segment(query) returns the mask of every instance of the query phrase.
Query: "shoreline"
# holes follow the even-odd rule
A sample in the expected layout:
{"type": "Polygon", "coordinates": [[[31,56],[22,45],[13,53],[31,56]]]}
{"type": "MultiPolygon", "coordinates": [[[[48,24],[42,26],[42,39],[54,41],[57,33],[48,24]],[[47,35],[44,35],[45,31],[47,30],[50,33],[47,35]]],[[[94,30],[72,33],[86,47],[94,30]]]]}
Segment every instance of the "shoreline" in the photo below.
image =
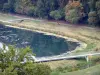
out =
{"type": "MultiPolygon", "coordinates": [[[[1,21],[0,19],[0,22],[2,25],[10,27],[15,28],[26,30],[35,32],[42,33],[45,35],[49,35],[57,37],[66,39],[66,41],[70,41],[75,42],[79,44],[79,46],[78,46],[73,50],[72,50],[68,53],[76,52],[74,51],[80,50],[84,50],[87,46],[87,44],[76,39],[62,35],[51,32],[47,31],[45,31],[38,29],[33,28],[33,29],[28,28],[23,26],[21,26],[18,24],[11,23],[6,21],[1,21]]],[[[64,52],[63,54],[65,54],[64,52]]],[[[62,54],[61,53],[61,55],[62,55],[62,54]]]]}
{"type": "Polygon", "coordinates": [[[12,24],[0,24],[2,25],[14,28],[26,30],[35,32],[42,33],[45,35],[49,35],[61,38],[63,38],[67,41],[70,41],[75,42],[79,44],[75,49],[61,54],[60,55],[56,55],[43,57],[38,57],[32,56],[32,58],[33,58],[35,62],[45,62],[46,61],[47,62],[52,61],[56,60],[55,61],[59,60],[63,60],[67,58],[69,56],[71,55],[69,54],[76,52],[78,50],[84,50],[87,46],[87,44],[77,40],[78,39],[70,38],[65,36],[52,33],[48,32],[41,31],[32,29],[24,28],[25,27],[12,26],[12,24]]]}

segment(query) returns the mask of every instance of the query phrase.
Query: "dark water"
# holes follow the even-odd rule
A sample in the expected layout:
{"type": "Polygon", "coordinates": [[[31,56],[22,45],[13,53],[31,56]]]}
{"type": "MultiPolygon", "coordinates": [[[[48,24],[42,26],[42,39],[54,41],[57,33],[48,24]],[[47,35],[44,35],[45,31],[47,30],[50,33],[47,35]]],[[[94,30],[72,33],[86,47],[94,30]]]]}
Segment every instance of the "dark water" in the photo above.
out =
{"type": "Polygon", "coordinates": [[[78,44],[74,42],[67,42],[65,39],[53,36],[45,35],[44,34],[30,31],[19,29],[8,27],[1,25],[0,26],[0,42],[2,42],[7,45],[10,44],[10,45],[14,45],[19,48],[26,47],[26,46],[30,46],[33,51],[36,55],[37,57],[48,56],[54,55],[58,55],[62,53],[66,52],[70,50],[75,49],[78,44]]]}

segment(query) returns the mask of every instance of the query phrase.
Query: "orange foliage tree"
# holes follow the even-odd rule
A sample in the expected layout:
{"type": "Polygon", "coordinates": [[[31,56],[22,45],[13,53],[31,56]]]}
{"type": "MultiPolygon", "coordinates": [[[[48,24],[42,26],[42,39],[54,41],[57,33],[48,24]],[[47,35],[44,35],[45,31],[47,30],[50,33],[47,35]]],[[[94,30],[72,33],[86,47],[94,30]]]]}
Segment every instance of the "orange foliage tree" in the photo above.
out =
{"type": "Polygon", "coordinates": [[[81,1],[77,1],[69,0],[69,2],[66,6],[66,10],[65,8],[66,12],[65,10],[66,17],[65,17],[67,21],[71,22],[72,23],[77,23],[79,21],[82,16],[84,16],[84,13],[82,5],[80,2],[81,1]]]}

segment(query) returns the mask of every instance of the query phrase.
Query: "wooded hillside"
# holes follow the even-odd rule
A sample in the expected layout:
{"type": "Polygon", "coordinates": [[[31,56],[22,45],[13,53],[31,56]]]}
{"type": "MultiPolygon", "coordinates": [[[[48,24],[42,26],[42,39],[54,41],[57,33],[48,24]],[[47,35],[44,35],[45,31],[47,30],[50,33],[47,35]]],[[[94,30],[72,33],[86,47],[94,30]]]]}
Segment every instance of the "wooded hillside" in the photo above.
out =
{"type": "Polygon", "coordinates": [[[33,17],[35,17],[47,19],[63,20],[65,20],[71,23],[87,23],[91,25],[99,25],[100,23],[100,0],[0,0],[0,11],[3,12],[10,13],[14,13],[26,15],[33,17]]]}

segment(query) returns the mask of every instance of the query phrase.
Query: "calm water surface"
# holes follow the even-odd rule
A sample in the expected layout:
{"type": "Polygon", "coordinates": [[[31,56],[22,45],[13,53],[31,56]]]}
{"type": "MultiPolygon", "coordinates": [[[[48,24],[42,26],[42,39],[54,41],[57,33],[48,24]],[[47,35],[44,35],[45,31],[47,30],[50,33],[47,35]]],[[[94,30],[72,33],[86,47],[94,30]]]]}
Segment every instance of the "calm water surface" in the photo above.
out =
{"type": "Polygon", "coordinates": [[[45,35],[41,33],[34,32],[26,30],[18,29],[5,26],[1,25],[0,26],[0,42],[5,43],[3,44],[10,45],[8,44],[13,45],[14,45],[19,48],[26,47],[26,46],[30,46],[32,50],[36,55],[37,57],[50,56],[55,55],[59,55],[59,54],[67,52],[67,51],[75,49],[78,44],[75,42],[69,42],[62,38],[57,37],[53,36],[45,35]]]}

